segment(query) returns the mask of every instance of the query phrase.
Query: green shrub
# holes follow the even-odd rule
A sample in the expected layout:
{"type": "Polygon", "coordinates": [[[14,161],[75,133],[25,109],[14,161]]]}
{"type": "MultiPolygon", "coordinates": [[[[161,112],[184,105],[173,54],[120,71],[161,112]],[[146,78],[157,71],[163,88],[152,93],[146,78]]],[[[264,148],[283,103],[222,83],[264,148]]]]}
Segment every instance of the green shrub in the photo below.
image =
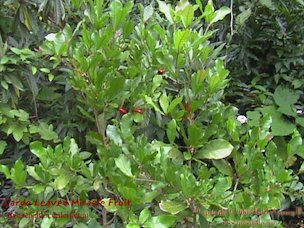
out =
{"type": "Polygon", "coordinates": [[[286,152],[273,138],[271,116],[263,112],[248,113],[247,123],[242,124],[237,120],[238,108],[222,103],[223,93],[229,81],[229,72],[225,67],[223,57],[219,57],[224,44],[215,44],[210,41],[215,33],[214,26],[231,11],[225,7],[215,11],[211,0],[204,7],[199,0],[196,6],[182,0],[174,7],[158,0],[158,11],[155,5],[137,5],[138,14],[132,14],[135,5],[129,1],[125,4],[114,0],[109,6],[100,0],[85,5],[84,19],[75,26],[67,24],[61,32],[48,34],[42,49],[43,55],[50,56],[55,68],[62,65],[68,66],[69,80],[75,91],[77,101],[76,105],[91,131],[85,136],[92,149],[88,152],[81,149],[74,138],[66,138],[61,142],[48,143],[44,138],[30,143],[30,150],[39,159],[38,164],[25,165],[20,159],[13,166],[1,165],[0,171],[13,181],[17,190],[13,199],[20,199],[21,190],[27,189],[28,194],[25,198],[32,201],[39,200],[63,200],[65,205],[41,208],[34,205],[25,207],[14,207],[15,213],[78,213],[87,214],[89,218],[42,218],[34,219],[24,218],[19,221],[19,227],[40,225],[44,227],[99,227],[109,225],[113,227],[182,227],[186,225],[206,227],[208,223],[217,228],[220,222],[258,220],[263,222],[274,221],[269,214],[239,214],[238,210],[271,210],[280,209],[286,189],[297,184],[297,179],[285,163],[286,158],[293,156],[303,156],[303,145],[296,130],[286,152]],[[88,205],[76,206],[72,203],[78,198],[85,200],[102,199],[105,203],[104,207],[88,205]],[[130,200],[131,205],[122,206],[110,204],[111,198],[130,200]],[[228,209],[227,213],[220,216],[212,215],[206,213],[228,209]],[[199,26],[202,19],[207,24],[206,28],[199,26]]]}

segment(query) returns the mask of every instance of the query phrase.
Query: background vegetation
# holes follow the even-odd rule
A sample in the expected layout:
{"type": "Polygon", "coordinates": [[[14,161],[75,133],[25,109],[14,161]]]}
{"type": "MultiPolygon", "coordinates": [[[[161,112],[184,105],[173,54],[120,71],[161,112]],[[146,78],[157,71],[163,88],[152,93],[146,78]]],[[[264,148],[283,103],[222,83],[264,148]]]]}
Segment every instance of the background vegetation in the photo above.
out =
{"type": "Polygon", "coordinates": [[[276,216],[272,214],[253,215],[233,213],[220,216],[203,214],[204,211],[259,209],[294,211],[304,204],[303,172],[304,146],[302,141],[304,121],[303,112],[303,25],[304,2],[300,0],[278,1],[265,0],[245,1],[117,1],[64,0],[26,1],[0,0],[0,178],[0,197],[13,199],[46,200],[104,199],[131,199],[131,207],[105,206],[74,206],[48,207],[3,205],[5,201],[0,201],[0,224],[12,227],[221,227],[220,223],[227,221],[247,221],[278,222],[277,227],[300,227],[303,216],[276,216]],[[37,218],[9,218],[8,214],[30,214],[39,212],[45,214],[62,213],[86,213],[90,218],[37,218]],[[245,122],[238,121],[240,115],[247,116],[245,122]]]}

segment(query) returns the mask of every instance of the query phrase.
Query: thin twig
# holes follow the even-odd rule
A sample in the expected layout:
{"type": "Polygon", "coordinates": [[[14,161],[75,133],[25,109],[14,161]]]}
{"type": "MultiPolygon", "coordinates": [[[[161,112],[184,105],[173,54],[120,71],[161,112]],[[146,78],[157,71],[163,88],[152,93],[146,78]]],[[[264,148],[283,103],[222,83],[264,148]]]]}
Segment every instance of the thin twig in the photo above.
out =
{"type": "Polygon", "coordinates": [[[149,179],[137,178],[134,180],[141,181],[153,182],[157,182],[159,181],[149,179]]]}
{"type": "Polygon", "coordinates": [[[234,32],[233,29],[233,19],[234,21],[233,14],[233,0],[231,0],[230,5],[230,12],[231,10],[230,14],[231,14],[230,22],[231,36],[232,36],[234,32]]]}
{"type": "Polygon", "coordinates": [[[236,184],[235,184],[233,192],[234,191],[235,192],[238,186],[239,182],[239,178],[236,179],[236,184]]]}
{"type": "Polygon", "coordinates": [[[113,216],[113,218],[105,225],[110,225],[114,220],[116,217],[116,212],[113,216]]]}
{"type": "Polygon", "coordinates": [[[107,212],[105,208],[103,208],[102,212],[103,226],[106,228],[108,227],[107,216],[107,212]]]}

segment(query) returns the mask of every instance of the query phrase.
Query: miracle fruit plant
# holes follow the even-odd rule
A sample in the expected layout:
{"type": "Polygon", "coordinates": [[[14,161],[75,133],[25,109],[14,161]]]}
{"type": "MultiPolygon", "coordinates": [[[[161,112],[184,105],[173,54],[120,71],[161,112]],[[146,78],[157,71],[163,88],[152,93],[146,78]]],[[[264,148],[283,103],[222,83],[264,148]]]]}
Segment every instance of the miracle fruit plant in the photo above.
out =
{"type": "MultiPolygon", "coordinates": [[[[116,198],[128,199],[132,202],[130,207],[108,206],[61,207],[49,209],[47,213],[89,213],[89,219],[65,218],[24,218],[20,220],[19,227],[40,225],[44,227],[99,227],[111,224],[115,227],[181,227],[187,224],[205,227],[210,223],[219,228],[219,222],[248,220],[273,221],[269,214],[255,215],[228,213],[222,216],[206,215],[204,211],[227,209],[234,211],[242,209],[279,209],[286,189],[297,181],[291,170],[285,169],[284,156],[276,155],[277,147],[270,130],[272,119],[267,113],[242,125],[236,119],[238,109],[221,103],[223,90],[227,85],[229,72],[225,69],[223,59],[217,56],[224,45],[214,44],[208,40],[217,32],[213,26],[231,12],[228,8],[214,9],[212,1],[205,5],[199,0],[195,6],[186,1],[180,1],[174,8],[162,1],[146,6],[139,4],[135,8],[131,0],[124,4],[117,0],[108,5],[99,0],[83,5],[85,18],[73,29],[67,24],[63,31],[46,37],[47,41],[42,48],[44,53],[51,56],[54,65],[65,64],[73,70],[70,79],[74,89],[78,92],[78,109],[83,116],[97,126],[87,136],[88,143],[95,145],[96,151],[81,152],[74,139],[65,139],[62,145],[46,146],[41,142],[31,142],[30,151],[39,158],[39,164],[26,166],[19,159],[11,169],[3,165],[0,170],[15,183],[17,189],[28,189],[28,199],[63,200],[72,200],[76,197],[109,199],[116,198]],[[22,174],[20,179],[12,178],[16,172],[22,174]],[[207,27],[201,27],[203,19],[207,27]]],[[[32,207],[13,208],[18,213],[38,213],[42,208],[32,207]]]]}

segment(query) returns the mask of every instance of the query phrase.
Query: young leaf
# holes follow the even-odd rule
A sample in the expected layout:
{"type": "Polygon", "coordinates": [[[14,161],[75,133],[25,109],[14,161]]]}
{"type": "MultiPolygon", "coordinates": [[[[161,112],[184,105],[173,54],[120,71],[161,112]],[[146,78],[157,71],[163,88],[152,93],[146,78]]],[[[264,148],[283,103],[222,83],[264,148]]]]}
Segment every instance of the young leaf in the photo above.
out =
{"type": "Polygon", "coordinates": [[[15,163],[15,164],[11,171],[11,176],[15,183],[19,186],[23,186],[25,184],[27,176],[27,171],[26,173],[25,168],[23,162],[21,160],[17,160],[15,163]]]}
{"type": "Polygon", "coordinates": [[[184,26],[186,28],[192,23],[194,16],[195,9],[194,8],[192,5],[189,5],[185,7],[181,12],[181,19],[184,26]]]}
{"type": "Polygon", "coordinates": [[[205,5],[205,9],[203,15],[205,18],[205,20],[209,25],[210,23],[214,17],[215,16],[213,4],[212,0],[209,0],[206,6],[205,5]]]}
{"type": "Polygon", "coordinates": [[[174,44],[176,49],[179,50],[183,48],[186,43],[190,40],[191,36],[191,32],[190,30],[186,30],[182,31],[183,30],[177,30],[174,34],[174,44]]]}

